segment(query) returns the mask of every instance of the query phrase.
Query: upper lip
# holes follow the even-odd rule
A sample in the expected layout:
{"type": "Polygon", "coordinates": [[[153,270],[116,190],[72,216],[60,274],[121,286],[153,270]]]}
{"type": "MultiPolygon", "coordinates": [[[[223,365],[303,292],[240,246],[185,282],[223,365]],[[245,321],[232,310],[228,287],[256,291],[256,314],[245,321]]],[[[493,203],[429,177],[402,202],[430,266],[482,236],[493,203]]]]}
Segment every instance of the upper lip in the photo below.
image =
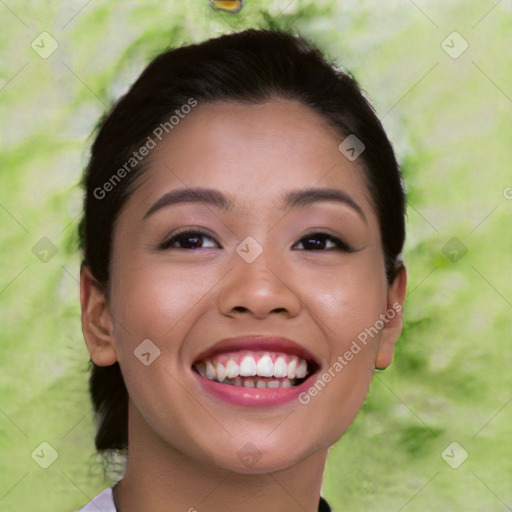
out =
{"type": "Polygon", "coordinates": [[[286,338],[266,335],[249,335],[241,337],[226,338],[216,343],[198,355],[195,359],[195,363],[199,362],[212,357],[218,354],[243,350],[254,351],[279,352],[291,355],[295,355],[308,361],[319,367],[320,364],[315,356],[308,349],[294,341],[286,338]]]}

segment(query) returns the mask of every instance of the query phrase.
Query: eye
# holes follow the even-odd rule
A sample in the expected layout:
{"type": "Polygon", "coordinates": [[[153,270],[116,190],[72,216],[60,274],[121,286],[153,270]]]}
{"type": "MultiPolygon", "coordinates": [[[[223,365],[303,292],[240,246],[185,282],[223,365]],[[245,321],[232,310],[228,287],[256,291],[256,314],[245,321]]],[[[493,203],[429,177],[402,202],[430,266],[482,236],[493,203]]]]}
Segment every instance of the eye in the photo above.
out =
{"type": "Polygon", "coordinates": [[[300,240],[298,244],[302,244],[305,250],[310,251],[331,251],[336,250],[346,252],[353,252],[353,249],[349,245],[337,237],[321,232],[316,232],[307,235],[300,240]]]}
{"type": "MultiPolygon", "coordinates": [[[[163,250],[176,249],[195,249],[219,247],[218,243],[206,233],[199,230],[187,230],[176,234],[160,244],[159,249],[163,250]],[[204,241],[209,239],[210,243],[204,241]]],[[[336,250],[346,252],[354,251],[343,241],[335,236],[320,232],[316,232],[307,235],[298,242],[303,245],[305,251],[331,251],[336,250]]]]}
{"type": "Polygon", "coordinates": [[[219,247],[218,245],[210,236],[203,232],[198,230],[187,230],[176,234],[160,244],[159,249],[163,250],[170,249],[195,249],[219,247]],[[212,241],[214,245],[205,244],[204,239],[212,241]],[[176,246],[177,243],[181,246],[176,246]]]}

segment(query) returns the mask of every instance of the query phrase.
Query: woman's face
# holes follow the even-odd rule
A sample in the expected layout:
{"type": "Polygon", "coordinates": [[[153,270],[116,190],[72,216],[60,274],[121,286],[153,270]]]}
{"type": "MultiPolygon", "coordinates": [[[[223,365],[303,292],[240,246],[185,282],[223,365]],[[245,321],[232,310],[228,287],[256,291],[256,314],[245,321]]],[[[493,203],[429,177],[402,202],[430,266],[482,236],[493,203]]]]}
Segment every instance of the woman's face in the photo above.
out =
{"type": "Polygon", "coordinates": [[[358,161],[351,162],[337,149],[343,138],[315,112],[294,101],[277,101],[251,106],[224,103],[197,106],[153,151],[150,167],[122,210],[114,229],[109,310],[112,324],[112,350],[119,361],[130,397],[131,434],[153,438],[192,459],[246,473],[284,469],[333,444],[351,424],[368,391],[376,360],[390,354],[398,335],[399,314],[392,304],[403,298],[403,286],[388,287],[377,218],[358,161]],[[226,196],[226,205],[206,200],[173,202],[168,194],[178,191],[190,192],[197,188],[212,190],[208,198],[226,196]],[[332,190],[330,196],[298,195],[294,203],[286,197],[322,189],[332,190]],[[298,379],[306,369],[309,376],[301,385],[298,379]],[[173,238],[182,231],[194,232],[173,238]],[[246,338],[220,343],[224,339],[246,338]]]}

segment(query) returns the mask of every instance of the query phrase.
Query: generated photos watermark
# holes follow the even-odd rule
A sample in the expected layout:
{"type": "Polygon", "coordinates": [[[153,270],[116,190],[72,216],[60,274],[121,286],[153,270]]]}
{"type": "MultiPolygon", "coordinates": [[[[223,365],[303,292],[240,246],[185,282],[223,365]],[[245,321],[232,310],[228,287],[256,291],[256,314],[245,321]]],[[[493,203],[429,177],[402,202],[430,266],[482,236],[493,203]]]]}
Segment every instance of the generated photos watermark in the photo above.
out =
{"type": "Polygon", "coordinates": [[[159,124],[147,138],[137,151],[133,151],[132,156],[119,168],[112,175],[101,187],[96,187],[93,192],[94,197],[99,200],[103,199],[144,159],[157,146],[158,142],[162,141],[164,136],[174,129],[192,110],[192,109],[198,105],[198,101],[193,98],[189,98],[187,103],[183,104],[179,109],[175,109],[175,114],[171,115],[168,120],[159,124]]]}
{"type": "Polygon", "coordinates": [[[366,346],[368,342],[376,336],[396,315],[402,311],[402,305],[396,301],[385,313],[380,315],[379,319],[375,322],[373,326],[366,328],[357,335],[357,340],[353,340],[351,345],[347,351],[342,355],[338,356],[336,361],[325,371],[320,376],[312,386],[307,391],[303,392],[298,396],[298,400],[301,404],[306,405],[310,403],[311,399],[318,395],[321,390],[347,366],[362,349],[361,345],[366,346]]]}

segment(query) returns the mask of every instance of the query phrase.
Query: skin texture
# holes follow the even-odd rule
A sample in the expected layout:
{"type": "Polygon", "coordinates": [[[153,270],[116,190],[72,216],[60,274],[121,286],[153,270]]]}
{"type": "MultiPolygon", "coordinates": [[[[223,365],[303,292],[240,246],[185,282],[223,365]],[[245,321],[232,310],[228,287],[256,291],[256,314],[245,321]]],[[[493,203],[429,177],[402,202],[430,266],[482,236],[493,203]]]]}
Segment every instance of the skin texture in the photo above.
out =
{"type": "Polygon", "coordinates": [[[389,365],[403,324],[400,311],[306,406],[296,401],[261,409],[231,405],[204,393],[191,366],[197,355],[223,338],[255,334],[289,337],[312,352],[321,363],[321,374],[343,355],[360,333],[371,326],[395,304],[403,304],[407,282],[403,267],[391,287],[387,284],[378,222],[359,162],[350,162],[337,149],[343,138],[313,110],[295,101],[276,100],[260,105],[219,104],[197,106],[154,151],[148,171],[120,214],[114,229],[109,302],[85,267],[82,275],[83,330],[92,360],[100,366],[119,361],[129,394],[129,459],[126,475],[115,491],[116,504],[124,512],[143,510],[173,511],[194,508],[201,512],[317,510],[327,451],[348,428],[363,403],[376,365],[383,368],[389,365]],[[196,186],[213,188],[231,196],[235,205],[228,212],[203,203],[185,203],[164,207],[144,219],[146,212],[163,194],[172,190],[196,186]],[[325,201],[286,211],[280,197],[286,190],[325,187],[345,191],[360,208],[363,216],[347,204],[325,201]],[[200,249],[158,249],[159,245],[182,228],[200,228],[208,233],[200,249]],[[320,250],[306,250],[304,235],[319,231],[343,239],[355,252],[335,250],[328,239],[320,250]],[[245,263],[235,249],[249,235],[261,245],[263,252],[253,263],[245,263]],[[149,339],[160,348],[160,356],[147,367],[133,353],[143,339],[149,339]],[[262,457],[248,468],[237,454],[250,441],[262,457]]]}

